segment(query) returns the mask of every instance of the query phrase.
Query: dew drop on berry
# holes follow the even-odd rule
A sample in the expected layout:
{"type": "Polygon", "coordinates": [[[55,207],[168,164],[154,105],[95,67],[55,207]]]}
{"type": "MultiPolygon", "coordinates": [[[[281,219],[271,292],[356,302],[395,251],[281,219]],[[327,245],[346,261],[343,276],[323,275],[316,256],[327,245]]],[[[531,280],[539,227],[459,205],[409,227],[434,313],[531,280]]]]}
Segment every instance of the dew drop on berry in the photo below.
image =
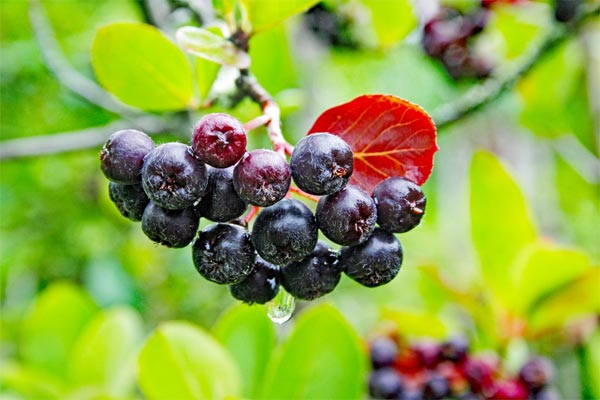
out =
{"type": "Polygon", "coordinates": [[[295,297],[290,294],[281,287],[279,291],[274,299],[266,303],[267,313],[268,317],[274,322],[278,324],[282,324],[288,321],[292,316],[295,309],[296,301],[295,297]]]}

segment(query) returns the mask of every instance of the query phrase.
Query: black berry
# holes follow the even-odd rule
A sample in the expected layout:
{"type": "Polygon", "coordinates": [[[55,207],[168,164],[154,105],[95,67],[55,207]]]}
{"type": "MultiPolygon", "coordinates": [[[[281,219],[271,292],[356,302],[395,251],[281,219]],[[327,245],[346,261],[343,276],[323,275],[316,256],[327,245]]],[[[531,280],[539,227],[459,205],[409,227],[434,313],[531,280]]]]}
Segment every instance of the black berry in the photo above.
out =
{"type": "Polygon", "coordinates": [[[208,173],[205,164],[193,157],[188,146],[180,143],[166,143],[157,147],[146,156],[142,171],[142,182],[144,189],[152,201],[164,208],[173,209],[182,209],[191,206],[204,195],[208,182],[208,173]]]}
{"type": "Polygon", "coordinates": [[[226,222],[241,216],[247,208],[247,203],[239,198],[233,186],[233,167],[223,168],[213,168],[209,167],[209,172],[208,185],[205,194],[196,206],[196,208],[202,216],[212,221],[219,222],[226,222]]]}
{"type": "Polygon", "coordinates": [[[201,275],[208,280],[220,284],[235,284],[246,278],[252,271],[255,265],[256,255],[248,234],[246,230],[240,226],[229,224],[213,224],[202,230],[193,244],[193,261],[196,268],[201,275]]]}
{"type": "Polygon", "coordinates": [[[369,384],[368,384],[370,396],[375,399],[396,399],[400,397],[403,391],[403,381],[400,375],[392,368],[389,367],[372,371],[369,377],[369,384]]]}
{"type": "Polygon", "coordinates": [[[133,184],[140,183],[141,179],[141,171],[145,156],[154,149],[154,143],[150,137],[144,133],[133,129],[117,131],[111,135],[101,151],[100,155],[101,165],[101,169],[106,177],[111,181],[124,184],[133,184]]]}
{"type": "Polygon", "coordinates": [[[580,0],[555,0],[555,4],[554,13],[555,19],[560,22],[568,22],[572,20],[576,17],[578,9],[583,1],[580,0]]]}
{"type": "Polygon", "coordinates": [[[423,398],[425,399],[438,400],[446,398],[450,393],[450,385],[448,381],[442,376],[432,372],[429,376],[425,384],[423,392],[423,398]]]}
{"type": "Polygon", "coordinates": [[[281,155],[272,150],[258,149],[245,154],[240,162],[235,166],[233,179],[234,187],[240,198],[249,203],[257,206],[266,207],[274,204],[280,200],[286,195],[291,183],[291,173],[290,168],[285,159],[281,155]]]}
{"type": "Polygon", "coordinates": [[[377,214],[375,204],[369,195],[357,186],[348,185],[343,189],[336,193],[322,197],[317,204],[316,216],[319,227],[326,237],[338,244],[345,245],[353,245],[361,243],[368,239],[375,227],[375,223],[377,219],[377,214]]]}
{"type": "Polygon", "coordinates": [[[455,337],[442,343],[440,347],[440,359],[455,362],[460,362],[466,359],[469,349],[469,344],[467,340],[461,337],[455,337]]]}
{"type": "Polygon", "coordinates": [[[393,177],[383,181],[374,189],[373,198],[377,208],[377,223],[383,229],[390,232],[400,233],[409,231],[419,224],[425,211],[426,203],[426,199],[420,187],[413,182],[407,179],[399,177],[393,177]]]}
{"type": "Polygon", "coordinates": [[[349,145],[340,137],[327,133],[319,133],[306,136],[298,142],[292,154],[290,161],[292,176],[297,186],[305,192],[316,195],[323,195],[335,193],[345,187],[353,171],[353,154],[349,145]]]}
{"type": "Polygon", "coordinates": [[[258,254],[266,260],[277,265],[284,265],[296,261],[300,261],[311,253],[317,244],[318,234],[315,218],[309,208],[303,203],[295,199],[283,199],[275,205],[262,209],[256,218],[252,230],[251,239],[258,254]]]}
{"type": "Polygon", "coordinates": [[[519,374],[520,380],[532,391],[538,391],[553,381],[555,374],[555,369],[553,364],[549,359],[539,356],[529,359],[521,368],[519,374]]]}
{"type": "Polygon", "coordinates": [[[208,114],[201,118],[194,128],[192,139],[192,148],[195,154],[204,162],[214,167],[223,168],[231,166],[238,162],[246,151],[247,139],[245,130],[240,121],[230,115],[221,113],[208,114]]]}
{"type": "Polygon", "coordinates": [[[154,203],[150,202],[143,213],[141,225],[143,232],[152,240],[168,247],[179,248],[187,246],[193,239],[198,229],[199,220],[192,208],[188,208],[181,210],[170,210],[160,207],[154,203]]]}
{"type": "Polygon", "coordinates": [[[277,295],[279,288],[279,269],[275,266],[267,262],[261,258],[257,256],[254,268],[250,274],[240,282],[230,286],[230,291],[233,297],[249,304],[257,303],[263,304],[271,300],[277,295]]]}
{"type": "Polygon", "coordinates": [[[125,217],[133,221],[141,221],[143,213],[149,201],[149,199],[143,189],[142,184],[127,185],[111,182],[109,182],[109,197],[116,206],[121,214],[125,217]]]}
{"type": "Polygon", "coordinates": [[[398,347],[396,342],[390,338],[386,337],[379,337],[371,342],[370,351],[370,357],[371,363],[374,369],[378,369],[392,366],[394,363],[398,355],[398,347]]]}
{"type": "Polygon", "coordinates": [[[341,266],[347,275],[358,283],[368,287],[375,287],[380,286],[389,282],[396,276],[401,266],[403,257],[403,251],[400,243],[394,235],[377,228],[366,242],[357,245],[342,248],[340,254],[340,262],[341,266]]]}
{"type": "Polygon", "coordinates": [[[319,241],[313,251],[306,257],[300,261],[289,263],[281,268],[282,284],[287,291],[295,297],[304,300],[312,300],[329,293],[333,291],[339,282],[341,274],[337,257],[337,253],[329,248],[325,243],[319,241]]]}

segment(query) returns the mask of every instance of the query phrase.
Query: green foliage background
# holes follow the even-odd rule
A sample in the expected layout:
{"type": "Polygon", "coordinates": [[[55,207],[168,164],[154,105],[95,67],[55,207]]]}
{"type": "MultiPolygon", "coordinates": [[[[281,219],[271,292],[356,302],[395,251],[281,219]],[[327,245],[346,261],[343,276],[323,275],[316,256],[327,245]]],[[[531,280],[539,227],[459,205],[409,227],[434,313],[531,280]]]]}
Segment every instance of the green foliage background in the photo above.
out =
{"type": "MultiPolygon", "coordinates": [[[[443,337],[459,332],[468,334],[476,350],[492,349],[505,356],[507,369],[513,372],[531,351],[552,356],[560,369],[558,385],[565,398],[600,397],[600,383],[594,373],[600,370],[600,338],[594,318],[600,310],[600,261],[599,122],[592,109],[600,94],[589,75],[598,70],[600,23],[597,18],[587,24],[584,32],[548,52],[519,84],[483,110],[439,130],[439,145],[434,172],[424,189],[428,197],[427,215],[420,227],[400,237],[406,253],[402,271],[392,283],[377,289],[365,289],[344,277],[334,293],[312,303],[300,303],[294,320],[280,328],[269,322],[262,307],[235,306],[226,289],[201,279],[193,268],[189,248],[176,250],[158,247],[145,238],[138,225],[123,219],[107,197],[107,182],[98,168],[98,148],[0,162],[0,284],[1,318],[0,389],[7,398],[114,399],[177,396],[181,398],[364,398],[366,344],[363,339],[391,324],[407,337],[443,337]]],[[[394,2],[403,18],[390,20],[384,1],[362,0],[362,7],[373,15],[359,35],[366,49],[328,49],[303,30],[298,16],[278,25],[271,24],[315,2],[295,0],[267,15],[257,11],[274,2],[243,0],[257,34],[250,42],[251,70],[282,106],[284,135],[293,143],[299,139],[323,110],[365,93],[390,93],[421,105],[435,116],[441,106],[453,103],[478,82],[454,82],[437,62],[425,56],[412,33],[417,23],[409,2],[394,2]]],[[[145,14],[137,1],[46,1],[42,3],[68,62],[86,76],[100,82],[127,104],[162,113],[176,109],[181,129],[156,136],[156,141],[188,141],[192,124],[206,111],[180,111],[205,99],[218,70],[214,63],[187,55],[162,60],[160,47],[129,52],[128,37],[118,34],[112,47],[94,46],[94,73],[91,53],[97,29],[111,22],[142,22],[145,14]],[[155,85],[142,94],[134,88],[144,86],[144,63],[157,67],[158,74],[175,74],[176,101],[167,101],[155,85]],[[135,77],[141,79],[135,86],[122,85],[135,77]]],[[[2,141],[101,126],[117,120],[120,116],[90,104],[63,86],[48,70],[32,31],[27,2],[5,1],[0,2],[0,133],[2,141]]],[[[480,44],[499,59],[498,76],[509,73],[553,27],[547,2],[530,2],[519,8],[499,7],[480,44]]],[[[247,100],[230,109],[219,105],[207,111],[229,111],[246,122],[261,111],[247,100]]],[[[251,134],[250,147],[270,146],[262,128],[251,134]]],[[[217,2],[225,13],[234,1],[217,2]]]]}

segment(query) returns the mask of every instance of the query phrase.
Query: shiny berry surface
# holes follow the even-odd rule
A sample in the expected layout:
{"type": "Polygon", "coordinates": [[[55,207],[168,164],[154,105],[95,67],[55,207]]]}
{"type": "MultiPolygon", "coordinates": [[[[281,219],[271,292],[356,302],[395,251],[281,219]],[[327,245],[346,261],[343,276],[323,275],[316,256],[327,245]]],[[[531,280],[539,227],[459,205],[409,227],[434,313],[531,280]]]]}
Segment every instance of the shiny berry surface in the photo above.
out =
{"type": "Polygon", "coordinates": [[[141,179],[141,172],[145,156],[154,149],[154,142],[149,136],[142,132],[131,129],[114,132],[109,138],[103,147],[100,153],[101,169],[105,176],[110,180],[117,183],[128,184],[133,184],[140,183],[141,179]]]}
{"type": "Polygon", "coordinates": [[[208,178],[208,184],[204,195],[201,200],[196,206],[197,211],[204,217],[215,222],[227,222],[240,216],[247,210],[247,203],[239,197],[233,186],[233,167],[223,168],[215,168],[209,167],[208,178]]]}
{"type": "Polygon", "coordinates": [[[193,129],[192,142],[192,148],[194,153],[204,162],[214,167],[221,168],[225,168],[233,165],[238,162],[246,151],[247,139],[245,130],[241,122],[234,117],[230,115],[222,113],[214,113],[203,116],[193,129]]]}
{"type": "Polygon", "coordinates": [[[141,226],[144,233],[153,241],[172,248],[179,248],[187,246],[193,239],[198,229],[199,220],[192,208],[188,208],[181,210],[169,210],[161,207],[150,201],[143,214],[141,226]]]}
{"type": "Polygon", "coordinates": [[[377,208],[377,223],[383,229],[390,232],[399,233],[407,232],[417,226],[425,212],[426,203],[426,199],[420,187],[413,182],[407,179],[399,177],[393,177],[383,181],[374,189],[373,198],[377,208]]]}
{"type": "Polygon", "coordinates": [[[230,291],[233,297],[248,304],[254,303],[263,304],[273,299],[278,294],[280,277],[278,267],[271,264],[257,256],[252,272],[240,282],[230,286],[230,291]]]}
{"type": "Polygon", "coordinates": [[[149,202],[149,198],[144,191],[141,184],[127,185],[110,182],[109,185],[109,196],[111,200],[116,206],[120,213],[125,217],[133,221],[141,221],[144,210],[149,202]]]}

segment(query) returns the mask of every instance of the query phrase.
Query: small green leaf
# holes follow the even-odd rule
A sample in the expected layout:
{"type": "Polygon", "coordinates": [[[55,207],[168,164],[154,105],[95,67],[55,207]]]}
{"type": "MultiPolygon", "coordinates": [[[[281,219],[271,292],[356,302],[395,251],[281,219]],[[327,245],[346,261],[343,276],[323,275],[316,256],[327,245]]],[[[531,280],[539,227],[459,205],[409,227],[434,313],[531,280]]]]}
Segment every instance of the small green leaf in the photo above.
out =
{"type": "Polygon", "coordinates": [[[536,232],[527,207],[524,196],[516,183],[501,164],[491,153],[479,152],[474,154],[470,170],[470,188],[471,229],[474,245],[479,256],[482,273],[486,284],[497,298],[506,304],[514,294],[511,290],[512,286],[510,270],[518,255],[525,247],[536,239],[536,232]]]}
{"type": "Polygon", "coordinates": [[[382,319],[392,321],[396,324],[399,334],[417,337],[424,336],[435,338],[444,338],[447,334],[448,330],[446,325],[440,318],[433,314],[425,312],[418,312],[392,309],[388,308],[384,308],[381,313],[382,319]]]}
{"type": "Polygon", "coordinates": [[[97,314],[93,320],[87,325],[74,346],[71,356],[71,361],[69,365],[71,381],[81,386],[94,386],[102,389],[103,393],[117,397],[124,397],[130,394],[135,382],[135,353],[142,339],[142,322],[140,317],[134,310],[124,307],[107,310],[97,314]]]}
{"type": "Polygon", "coordinates": [[[600,380],[597,375],[600,370],[600,329],[597,328],[584,347],[584,364],[585,368],[582,372],[589,387],[588,387],[590,398],[600,398],[600,380]]]}
{"type": "Polygon", "coordinates": [[[97,309],[91,299],[82,291],[74,285],[67,283],[55,283],[38,296],[23,321],[21,336],[21,353],[23,358],[28,365],[59,377],[66,377],[69,358],[72,347],[80,334],[97,309]]]}
{"type": "Polygon", "coordinates": [[[195,72],[196,82],[200,99],[205,99],[209,93],[218,75],[221,65],[200,57],[195,57],[194,64],[195,62],[195,72]]]}
{"type": "Polygon", "coordinates": [[[338,311],[329,305],[322,305],[305,312],[299,317],[294,328],[286,342],[276,350],[269,363],[264,382],[262,399],[362,399],[366,397],[364,380],[366,369],[366,351],[356,333],[338,311]]]}
{"type": "MultiPolygon", "coordinates": [[[[0,388],[13,392],[21,396],[25,399],[47,400],[61,400],[64,396],[66,389],[64,382],[50,375],[46,374],[28,366],[9,361],[0,361],[0,388]]],[[[0,398],[3,398],[1,394],[0,398]]]]}
{"type": "Polygon", "coordinates": [[[267,316],[264,307],[258,306],[237,305],[228,310],[217,322],[213,330],[216,337],[230,352],[236,360],[242,374],[242,393],[245,398],[256,398],[260,387],[269,358],[276,341],[276,334],[273,324],[267,316]]]}
{"type": "Polygon", "coordinates": [[[283,1],[279,0],[240,0],[245,8],[250,23],[252,28],[252,33],[256,33],[271,28],[291,16],[301,13],[305,11],[319,2],[319,0],[287,0],[283,1]]]}
{"type": "Polygon", "coordinates": [[[92,61],[97,78],[105,88],[126,104],[146,110],[165,111],[185,109],[193,102],[193,83],[190,65],[182,51],[158,30],[150,25],[139,23],[113,23],[98,30],[93,44],[92,61]]]}
{"type": "Polygon", "coordinates": [[[138,359],[139,370],[138,382],[143,393],[147,398],[160,400],[165,399],[222,399],[229,396],[234,397],[239,395],[240,377],[235,364],[229,353],[214,339],[207,333],[194,325],[184,322],[168,322],[160,325],[148,339],[142,349],[138,359]]]}
{"type": "Polygon", "coordinates": [[[367,6],[371,13],[372,24],[380,46],[385,48],[395,44],[402,40],[412,31],[418,26],[418,20],[413,8],[411,0],[396,0],[392,1],[386,0],[361,0],[367,6]]]}
{"type": "Polygon", "coordinates": [[[519,294],[511,297],[513,306],[516,312],[524,314],[534,305],[536,301],[563,287],[592,268],[591,262],[586,254],[576,250],[562,248],[546,243],[538,243],[525,250],[512,271],[514,284],[514,292],[519,294]]]}
{"type": "Polygon", "coordinates": [[[207,29],[188,26],[178,29],[176,36],[178,43],[188,52],[198,57],[201,57],[219,64],[226,65],[242,69],[249,68],[250,64],[250,58],[247,53],[237,48],[234,44],[223,37],[207,29]]]}

